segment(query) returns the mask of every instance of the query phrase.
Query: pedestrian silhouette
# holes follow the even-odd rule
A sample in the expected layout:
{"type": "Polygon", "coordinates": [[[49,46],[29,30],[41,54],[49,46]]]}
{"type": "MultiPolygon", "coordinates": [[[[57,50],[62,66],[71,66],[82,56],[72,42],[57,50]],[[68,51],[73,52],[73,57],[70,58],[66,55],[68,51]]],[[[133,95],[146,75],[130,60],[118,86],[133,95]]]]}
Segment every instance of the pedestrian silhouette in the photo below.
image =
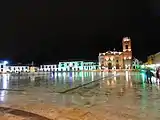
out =
{"type": "Polygon", "coordinates": [[[157,81],[159,79],[160,81],[160,66],[156,71],[156,75],[157,81]]]}
{"type": "Polygon", "coordinates": [[[148,69],[147,68],[146,75],[147,79],[147,83],[153,84],[152,83],[151,78],[153,78],[151,77],[155,75],[150,71],[152,70],[148,69]]]}

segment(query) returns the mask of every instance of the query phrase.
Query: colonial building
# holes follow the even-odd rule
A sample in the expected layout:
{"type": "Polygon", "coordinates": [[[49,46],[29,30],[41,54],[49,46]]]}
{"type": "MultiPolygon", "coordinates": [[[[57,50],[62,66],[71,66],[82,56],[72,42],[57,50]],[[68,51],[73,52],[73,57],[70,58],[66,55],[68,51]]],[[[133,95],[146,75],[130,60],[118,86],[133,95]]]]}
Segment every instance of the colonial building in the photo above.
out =
{"type": "Polygon", "coordinates": [[[39,71],[44,72],[54,71],[58,71],[58,66],[56,65],[40,65],[39,71]]]}
{"type": "Polygon", "coordinates": [[[153,55],[148,56],[147,61],[148,64],[160,64],[160,52],[157,53],[153,55]]]}
{"type": "Polygon", "coordinates": [[[127,37],[125,37],[124,39],[123,37],[122,44],[123,50],[122,52],[114,51],[116,50],[112,51],[108,51],[103,53],[99,53],[99,57],[98,55],[100,69],[104,70],[107,69],[107,70],[110,69],[131,69],[132,63],[132,54],[131,43],[131,39],[127,37]]]}
{"type": "Polygon", "coordinates": [[[137,60],[139,59],[134,58],[132,61],[132,68],[135,69],[139,69],[140,67],[141,61],[137,60]]]}
{"type": "Polygon", "coordinates": [[[7,72],[15,73],[26,72],[30,72],[30,67],[28,66],[23,65],[25,66],[21,65],[23,66],[20,65],[12,65],[14,66],[10,65],[12,66],[7,66],[7,72]]]}
{"type": "Polygon", "coordinates": [[[69,62],[70,61],[66,62],[59,62],[59,64],[57,65],[40,65],[40,71],[48,72],[53,71],[75,71],[90,70],[94,70],[98,69],[98,65],[94,62],[90,62],[78,61],[73,61],[69,62]]]}
{"type": "Polygon", "coordinates": [[[6,61],[0,61],[0,73],[6,73],[7,71],[7,66],[8,62],[6,61]]]}

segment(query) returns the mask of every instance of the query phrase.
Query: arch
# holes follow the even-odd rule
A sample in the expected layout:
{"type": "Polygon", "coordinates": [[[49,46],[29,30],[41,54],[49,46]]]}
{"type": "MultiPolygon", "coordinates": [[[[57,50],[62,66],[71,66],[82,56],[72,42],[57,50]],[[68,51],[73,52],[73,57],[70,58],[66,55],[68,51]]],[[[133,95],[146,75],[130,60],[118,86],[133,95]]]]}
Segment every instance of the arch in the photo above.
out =
{"type": "Polygon", "coordinates": [[[136,66],[133,66],[133,69],[136,69],[136,66]]]}

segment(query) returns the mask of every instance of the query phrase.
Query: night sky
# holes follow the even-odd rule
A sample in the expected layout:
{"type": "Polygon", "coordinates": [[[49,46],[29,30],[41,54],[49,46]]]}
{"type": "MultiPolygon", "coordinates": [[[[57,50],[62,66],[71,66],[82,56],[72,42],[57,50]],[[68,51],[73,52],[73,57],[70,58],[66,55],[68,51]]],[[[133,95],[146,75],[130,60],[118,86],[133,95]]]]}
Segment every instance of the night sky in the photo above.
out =
{"type": "Polygon", "coordinates": [[[148,55],[155,53],[160,51],[159,43],[160,35],[160,3],[156,0],[148,1],[144,0],[140,1],[136,0],[77,0],[53,0],[49,2],[45,0],[32,0],[32,2],[20,0],[19,2],[11,0],[7,1],[1,2],[0,35],[1,44],[0,51],[0,59],[9,59],[10,61],[26,63],[29,62],[34,61],[37,63],[55,63],[61,60],[75,59],[98,60],[98,56],[99,52],[103,52],[115,49],[122,52],[121,42],[123,37],[127,36],[131,38],[132,40],[133,55],[137,58],[144,61],[148,55]]]}

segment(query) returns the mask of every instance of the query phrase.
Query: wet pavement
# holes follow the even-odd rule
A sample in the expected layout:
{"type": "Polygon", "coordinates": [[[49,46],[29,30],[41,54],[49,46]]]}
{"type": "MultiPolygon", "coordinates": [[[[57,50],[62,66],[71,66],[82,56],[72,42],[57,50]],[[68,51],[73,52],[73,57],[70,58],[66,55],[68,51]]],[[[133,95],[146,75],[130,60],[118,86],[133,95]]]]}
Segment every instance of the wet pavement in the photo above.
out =
{"type": "Polygon", "coordinates": [[[160,92],[158,83],[155,83],[156,79],[152,77],[153,84],[151,85],[144,82],[145,77],[143,73],[130,72],[128,71],[126,72],[117,72],[110,73],[96,72],[84,73],[81,77],[80,73],[72,73],[72,79],[68,76],[64,77],[64,73],[59,74],[59,78],[54,75],[48,75],[39,77],[33,79],[34,76],[29,76],[27,80],[27,78],[14,78],[6,75],[2,77],[0,84],[1,88],[0,95],[1,106],[0,107],[0,115],[2,120],[8,119],[12,120],[145,120],[160,120],[160,92]],[[64,93],[59,93],[59,92],[68,90],[69,88],[70,90],[64,93]],[[85,74],[87,74],[86,76],[82,76],[85,74]],[[91,84],[85,84],[89,82],[91,84]],[[36,81],[37,78],[39,82],[36,81]]]}

